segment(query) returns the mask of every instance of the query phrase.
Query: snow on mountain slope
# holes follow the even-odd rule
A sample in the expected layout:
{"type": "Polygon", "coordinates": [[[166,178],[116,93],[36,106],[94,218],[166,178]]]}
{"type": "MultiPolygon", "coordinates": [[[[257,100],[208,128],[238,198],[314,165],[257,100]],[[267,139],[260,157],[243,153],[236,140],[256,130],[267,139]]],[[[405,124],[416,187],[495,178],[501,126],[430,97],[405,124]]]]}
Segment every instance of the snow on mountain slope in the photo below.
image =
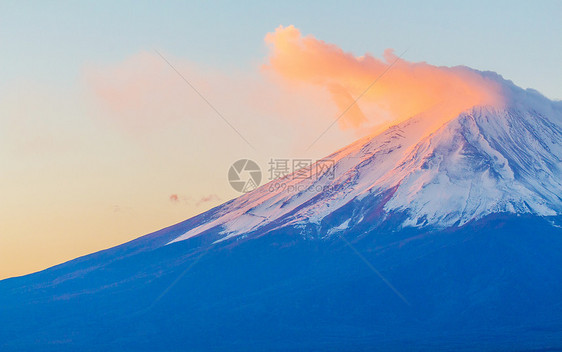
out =
{"type": "MultiPolygon", "coordinates": [[[[360,201],[392,192],[392,196],[385,200],[383,216],[397,212],[407,214],[402,226],[433,226],[442,228],[465,223],[492,213],[529,213],[541,216],[562,214],[562,104],[550,101],[533,90],[523,90],[499,77],[493,77],[503,86],[505,101],[501,106],[487,106],[475,107],[441,125],[432,118],[432,110],[418,115],[377,135],[364,138],[325,158],[334,161],[334,177],[311,168],[311,178],[295,179],[291,175],[282,180],[276,180],[221,206],[212,218],[178,237],[173,242],[184,240],[212,229],[219,230],[222,237],[219,241],[258,230],[267,225],[277,227],[319,224],[325,217],[353,200],[360,201]]],[[[338,226],[347,228],[363,221],[360,209],[355,214],[356,218],[338,226]]],[[[332,231],[327,231],[329,235],[338,231],[337,225],[332,231]]]]}
{"type": "Polygon", "coordinates": [[[562,134],[560,128],[552,124],[536,113],[507,110],[499,111],[483,108],[475,108],[469,113],[464,114],[448,124],[435,134],[419,143],[403,164],[394,169],[387,185],[399,185],[393,197],[385,206],[386,211],[408,210],[411,216],[405,225],[430,224],[449,226],[457,223],[462,224],[490,213],[506,212],[519,213],[533,213],[537,215],[555,215],[562,210],[562,162],[562,134]]]}

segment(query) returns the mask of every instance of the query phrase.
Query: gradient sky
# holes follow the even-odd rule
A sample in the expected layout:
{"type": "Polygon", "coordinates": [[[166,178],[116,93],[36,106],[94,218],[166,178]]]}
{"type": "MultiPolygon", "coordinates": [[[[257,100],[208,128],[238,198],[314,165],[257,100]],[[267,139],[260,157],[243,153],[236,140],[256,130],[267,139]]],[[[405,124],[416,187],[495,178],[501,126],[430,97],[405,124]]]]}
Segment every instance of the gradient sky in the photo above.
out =
{"type": "Polygon", "coordinates": [[[359,133],[332,129],[307,153],[306,142],[318,137],[338,111],[329,104],[318,104],[324,97],[319,95],[312,105],[311,98],[316,92],[288,95],[284,87],[269,87],[260,76],[270,51],[263,38],[281,25],[294,25],[303,33],[336,45],[357,56],[369,53],[379,58],[388,47],[400,53],[407,49],[405,60],[448,66],[465,65],[477,69],[495,71],[522,87],[532,87],[552,99],[562,99],[562,1],[513,1],[451,3],[447,1],[323,2],[156,2],[111,2],[81,3],[68,1],[50,2],[14,2],[0,2],[0,278],[29,273],[100,249],[107,248],[190,217],[237,195],[226,182],[226,172],[232,161],[249,156],[265,167],[269,158],[322,157],[356,139],[359,133]],[[258,150],[251,150],[155,53],[155,48],[171,61],[258,150]],[[121,99],[111,102],[117,91],[121,99]]]}

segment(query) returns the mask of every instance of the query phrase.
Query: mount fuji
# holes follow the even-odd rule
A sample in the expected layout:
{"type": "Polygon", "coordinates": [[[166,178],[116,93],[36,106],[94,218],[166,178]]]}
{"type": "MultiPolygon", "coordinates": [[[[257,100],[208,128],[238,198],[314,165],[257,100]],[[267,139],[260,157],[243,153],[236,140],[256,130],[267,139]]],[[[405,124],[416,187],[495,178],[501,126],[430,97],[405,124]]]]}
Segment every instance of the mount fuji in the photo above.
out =
{"type": "Polygon", "coordinates": [[[434,110],[426,111],[375,135],[365,137],[325,158],[333,164],[329,171],[311,166],[307,178],[286,176],[188,220],[124,244],[74,260],[34,274],[0,281],[0,351],[172,351],[187,350],[254,351],[350,350],[562,350],[562,128],[562,103],[551,101],[532,89],[523,90],[493,73],[479,73],[500,83],[506,101],[500,106],[476,106],[443,123],[433,119],[434,110]]]}

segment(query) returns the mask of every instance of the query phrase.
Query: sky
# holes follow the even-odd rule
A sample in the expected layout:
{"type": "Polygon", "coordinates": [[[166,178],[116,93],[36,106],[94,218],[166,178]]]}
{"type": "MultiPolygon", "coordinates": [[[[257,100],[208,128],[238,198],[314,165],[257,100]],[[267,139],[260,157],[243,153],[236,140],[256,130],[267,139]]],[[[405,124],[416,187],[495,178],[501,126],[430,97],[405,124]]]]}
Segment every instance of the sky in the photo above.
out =
{"type": "MultiPolygon", "coordinates": [[[[432,83],[432,91],[445,92],[437,82],[447,82],[464,90],[482,86],[458,65],[496,72],[524,88],[530,87],[555,100],[562,99],[561,1],[479,1],[456,3],[447,1],[265,2],[70,2],[8,1],[0,3],[0,279],[26,274],[139,237],[188,218],[239,195],[227,182],[228,167],[242,157],[256,160],[265,173],[270,158],[320,158],[412,111],[397,105],[394,93],[407,85],[411,94],[432,83]],[[369,92],[353,111],[327,130],[344,106],[360,94],[364,86],[396,59],[396,67],[369,92]],[[397,114],[384,114],[373,103],[382,99],[397,114]],[[416,72],[415,81],[399,74],[403,72],[416,72]],[[423,79],[426,73],[442,81],[423,79]]],[[[411,107],[437,102],[434,96],[425,96],[411,107]]],[[[491,98],[493,93],[470,96],[475,101],[491,98]]],[[[454,109],[463,108],[467,102],[460,100],[454,109]]]]}

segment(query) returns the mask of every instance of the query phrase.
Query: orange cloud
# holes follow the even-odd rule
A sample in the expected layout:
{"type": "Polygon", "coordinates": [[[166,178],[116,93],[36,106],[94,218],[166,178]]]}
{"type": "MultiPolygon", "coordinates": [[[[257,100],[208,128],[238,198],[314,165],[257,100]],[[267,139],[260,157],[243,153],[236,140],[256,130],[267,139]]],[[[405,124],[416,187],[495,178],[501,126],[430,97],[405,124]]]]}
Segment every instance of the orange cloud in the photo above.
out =
{"type": "Polygon", "coordinates": [[[269,62],[263,67],[267,71],[271,71],[280,76],[290,85],[313,85],[324,89],[330,93],[333,101],[341,113],[348,109],[339,121],[340,128],[356,128],[365,126],[397,123],[422,112],[431,111],[435,116],[436,124],[442,123],[475,105],[494,105],[501,101],[498,84],[465,67],[436,67],[423,62],[419,63],[411,63],[397,57],[392,50],[385,51],[383,61],[367,54],[358,58],[336,46],[317,39],[312,36],[302,36],[299,30],[293,26],[284,27],[280,26],[272,33],[266,35],[265,40],[270,49],[269,62]],[[387,69],[390,69],[362,96],[367,88],[387,69]],[[349,108],[355,99],[361,97],[357,104],[349,108]]]}

